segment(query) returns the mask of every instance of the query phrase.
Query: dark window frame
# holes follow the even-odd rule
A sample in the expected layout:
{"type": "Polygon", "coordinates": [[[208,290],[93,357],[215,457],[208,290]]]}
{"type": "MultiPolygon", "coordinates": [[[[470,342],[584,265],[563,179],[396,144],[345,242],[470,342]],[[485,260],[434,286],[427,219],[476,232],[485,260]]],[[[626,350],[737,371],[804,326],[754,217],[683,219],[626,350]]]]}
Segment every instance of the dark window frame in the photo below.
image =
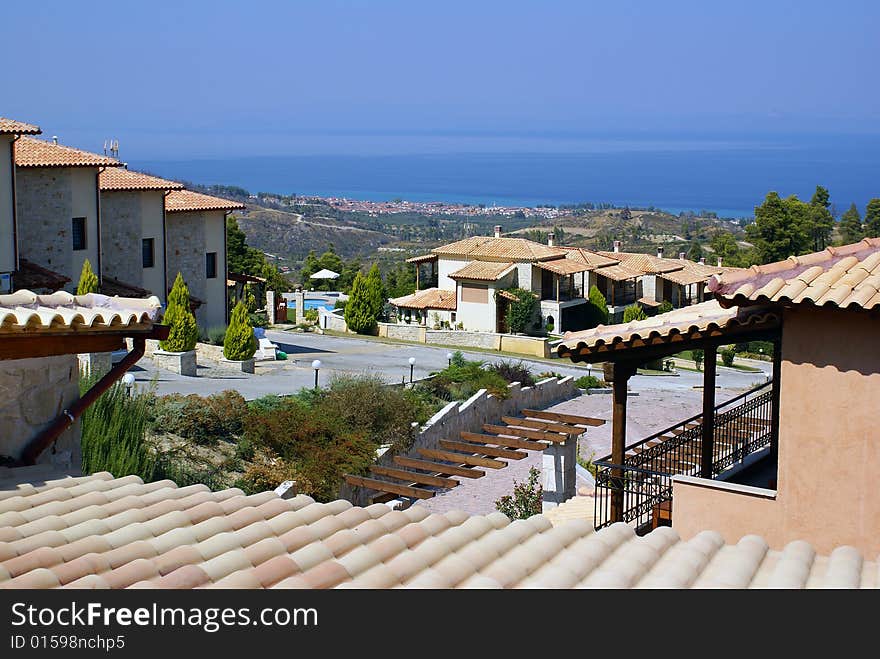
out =
{"type": "Polygon", "coordinates": [[[206,279],[212,279],[217,278],[217,252],[207,252],[206,255],[206,279]]]}
{"type": "Polygon", "coordinates": [[[145,268],[155,268],[155,238],[142,238],[142,267],[145,268]]]}
{"type": "Polygon", "coordinates": [[[88,249],[88,226],[86,217],[73,217],[71,227],[72,251],[83,251],[88,249]],[[81,229],[78,229],[78,223],[81,223],[81,229]]]}

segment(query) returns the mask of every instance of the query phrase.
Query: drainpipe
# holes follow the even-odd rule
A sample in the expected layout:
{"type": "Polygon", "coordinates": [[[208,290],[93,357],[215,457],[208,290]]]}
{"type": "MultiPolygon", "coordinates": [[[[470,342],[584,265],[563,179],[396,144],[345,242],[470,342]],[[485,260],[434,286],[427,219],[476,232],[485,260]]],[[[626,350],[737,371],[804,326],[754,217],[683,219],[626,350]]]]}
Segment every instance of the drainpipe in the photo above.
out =
{"type": "MultiPolygon", "coordinates": [[[[18,219],[17,212],[16,179],[15,148],[15,143],[20,139],[21,135],[14,135],[10,147],[10,166],[12,187],[11,194],[12,210],[13,252],[13,270],[16,271],[20,268],[19,259],[18,236],[18,229],[17,225],[18,219]]],[[[10,281],[11,293],[15,291],[14,281],[10,281]]]]}
{"type": "Polygon", "coordinates": [[[99,284],[103,284],[102,259],[101,213],[101,204],[100,177],[101,173],[106,170],[106,167],[99,167],[95,177],[96,195],[96,210],[97,254],[97,275],[99,280],[99,284]]]}
{"type": "Polygon", "coordinates": [[[34,465],[41,454],[59,438],[84,412],[91,405],[132,367],[145,354],[146,339],[150,338],[162,340],[168,337],[170,327],[163,325],[155,325],[150,335],[141,335],[133,337],[133,349],[118,363],[82,396],[60,415],[46,428],[30,441],[23,452],[22,461],[23,465],[34,465]]]}

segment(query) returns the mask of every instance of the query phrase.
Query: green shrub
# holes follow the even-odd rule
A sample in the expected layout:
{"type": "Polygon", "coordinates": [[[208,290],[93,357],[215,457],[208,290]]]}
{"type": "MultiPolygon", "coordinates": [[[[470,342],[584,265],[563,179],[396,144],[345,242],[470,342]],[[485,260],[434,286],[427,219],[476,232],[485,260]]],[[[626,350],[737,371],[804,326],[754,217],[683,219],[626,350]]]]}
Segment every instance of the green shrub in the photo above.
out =
{"type": "Polygon", "coordinates": [[[255,327],[265,328],[269,327],[268,318],[266,314],[262,312],[256,313],[249,313],[248,317],[248,321],[252,328],[255,327]]]}
{"type": "Polygon", "coordinates": [[[507,318],[508,330],[512,333],[520,333],[525,331],[533,321],[539,307],[539,301],[530,290],[519,288],[508,288],[505,292],[514,296],[517,300],[510,300],[508,305],[507,318]]]}
{"type": "Polygon", "coordinates": [[[547,322],[545,328],[547,332],[548,333],[552,333],[554,329],[555,326],[553,322],[547,322]]]}
{"type": "Polygon", "coordinates": [[[86,258],[83,264],[80,277],[76,291],[76,295],[84,295],[90,293],[96,293],[99,289],[99,281],[97,275],[93,272],[90,261],[86,258]]]}
{"type": "MultiPolygon", "coordinates": [[[[107,471],[118,477],[137,475],[145,481],[153,481],[156,467],[156,459],[145,440],[145,436],[149,414],[150,397],[146,395],[129,396],[125,386],[118,382],[100,396],[82,415],[82,426],[81,441],[83,474],[107,471]]],[[[97,380],[92,377],[81,377],[80,390],[84,394],[97,380]]]]}
{"type": "Polygon", "coordinates": [[[538,381],[545,380],[551,378],[561,379],[565,376],[557,372],[549,371],[545,371],[538,374],[538,381]]]}
{"type": "Polygon", "coordinates": [[[231,313],[230,323],[225,335],[223,352],[226,359],[237,361],[246,360],[252,358],[258,346],[258,342],[254,335],[253,329],[249,322],[247,308],[243,302],[239,301],[231,313]]]}
{"type": "Polygon", "coordinates": [[[317,322],[319,315],[319,311],[315,307],[311,309],[306,309],[304,313],[304,317],[306,321],[313,322],[317,322]]]}
{"type": "Polygon", "coordinates": [[[450,365],[445,369],[437,373],[431,378],[420,383],[415,387],[425,394],[430,395],[438,399],[447,401],[467,399],[481,389],[485,389],[496,398],[505,399],[511,396],[507,381],[497,371],[484,368],[483,361],[472,361],[465,359],[461,353],[457,351],[453,355],[450,365]]]}
{"type": "Polygon", "coordinates": [[[347,304],[347,300],[345,300],[337,299],[334,304],[334,309],[340,309],[344,310],[347,304]]]}
{"type": "Polygon", "coordinates": [[[505,360],[488,364],[486,368],[490,371],[497,373],[508,383],[518,382],[525,387],[530,387],[535,384],[535,380],[530,368],[521,361],[517,362],[505,360]]]}
{"type": "Polygon", "coordinates": [[[168,296],[168,306],[162,322],[170,326],[168,339],[160,341],[160,349],[171,352],[184,352],[194,349],[198,340],[198,326],[190,308],[189,290],[179,272],[168,296]]]}
{"type": "Polygon", "coordinates": [[[595,452],[591,453],[589,457],[586,458],[581,455],[580,447],[578,447],[577,456],[577,463],[591,474],[594,478],[597,476],[598,468],[593,461],[595,457],[595,452]]]}
{"type": "Polygon", "coordinates": [[[696,349],[691,351],[692,352],[692,356],[698,370],[700,370],[702,364],[704,359],[704,350],[700,349],[696,349]]]}
{"type": "Polygon", "coordinates": [[[639,304],[635,303],[625,308],[623,316],[623,323],[627,323],[633,321],[645,320],[647,316],[642,308],[639,304]]]}
{"type": "Polygon", "coordinates": [[[228,328],[224,325],[210,327],[203,331],[200,331],[200,340],[206,343],[218,346],[223,345],[227,329],[228,328]]]}
{"type": "Polygon", "coordinates": [[[578,388],[583,389],[601,388],[605,386],[604,381],[600,380],[596,377],[591,375],[586,375],[575,380],[575,384],[578,388]]]}
{"type": "Polygon", "coordinates": [[[169,433],[200,443],[211,443],[221,440],[229,440],[242,434],[243,422],[249,407],[240,393],[228,390],[206,397],[202,397],[196,394],[185,395],[173,394],[156,398],[152,405],[151,426],[156,432],[169,433]]]}
{"type": "Polygon", "coordinates": [[[665,299],[658,307],[658,313],[661,314],[671,312],[674,308],[672,303],[665,299]]]}
{"type": "Polygon", "coordinates": [[[608,323],[609,315],[607,302],[604,296],[594,284],[589,291],[589,312],[590,318],[588,324],[588,328],[596,327],[601,324],[604,325],[608,323]]]}
{"type": "Polygon", "coordinates": [[[720,351],[721,360],[723,365],[727,367],[732,367],[736,353],[732,347],[728,347],[720,351]]]}
{"type": "Polygon", "coordinates": [[[538,482],[541,472],[533,466],[529,471],[528,480],[524,483],[515,482],[513,494],[504,496],[495,502],[496,509],[511,519],[526,519],[542,512],[542,502],[543,488],[538,482]]]}

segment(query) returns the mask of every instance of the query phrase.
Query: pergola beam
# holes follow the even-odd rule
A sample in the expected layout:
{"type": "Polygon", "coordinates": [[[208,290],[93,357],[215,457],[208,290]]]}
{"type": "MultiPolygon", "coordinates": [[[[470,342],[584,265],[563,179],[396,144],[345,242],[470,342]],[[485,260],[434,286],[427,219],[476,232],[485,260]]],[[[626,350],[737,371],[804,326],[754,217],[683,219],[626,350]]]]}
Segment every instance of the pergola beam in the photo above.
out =
{"type": "MultiPolygon", "coordinates": [[[[636,373],[636,364],[629,362],[616,362],[613,366],[612,448],[611,455],[611,460],[614,465],[623,465],[626,448],[627,385],[629,378],[636,373]]],[[[621,487],[611,488],[611,515],[612,521],[623,521],[624,503],[623,470],[618,468],[612,468],[612,478],[621,483],[621,487]]]]}

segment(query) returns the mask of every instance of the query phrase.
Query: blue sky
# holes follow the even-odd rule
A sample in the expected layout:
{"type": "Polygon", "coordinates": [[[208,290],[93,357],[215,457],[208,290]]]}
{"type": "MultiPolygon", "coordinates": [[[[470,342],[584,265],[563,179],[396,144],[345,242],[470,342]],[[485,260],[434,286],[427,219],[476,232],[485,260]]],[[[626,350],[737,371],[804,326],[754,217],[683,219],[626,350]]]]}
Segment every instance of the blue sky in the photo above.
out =
{"type": "Polygon", "coordinates": [[[41,2],[26,3],[0,41],[0,115],[36,122],[68,143],[97,149],[105,137],[118,137],[127,156],[147,158],[310,153],[383,152],[476,149],[492,144],[514,149],[568,143],[569,138],[712,138],[757,134],[880,133],[880,87],[876,83],[876,66],[880,59],[880,2],[858,2],[556,1],[311,1],[41,2]]]}

